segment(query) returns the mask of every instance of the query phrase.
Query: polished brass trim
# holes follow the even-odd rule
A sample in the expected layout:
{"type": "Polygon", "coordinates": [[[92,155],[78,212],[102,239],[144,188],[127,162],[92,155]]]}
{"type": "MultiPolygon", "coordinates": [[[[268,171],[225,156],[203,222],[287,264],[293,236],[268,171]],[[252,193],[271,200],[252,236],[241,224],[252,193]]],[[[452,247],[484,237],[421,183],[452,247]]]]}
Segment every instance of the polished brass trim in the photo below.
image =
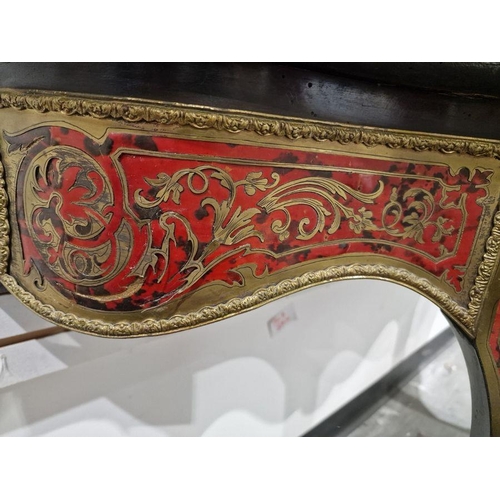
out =
{"type": "Polygon", "coordinates": [[[465,154],[476,157],[491,157],[500,160],[500,142],[480,139],[382,129],[285,117],[278,117],[260,113],[231,110],[221,110],[216,108],[130,99],[121,99],[105,96],[82,96],[77,94],[24,90],[2,89],[0,93],[0,108],[12,108],[18,110],[34,110],[41,113],[52,112],[61,113],[68,116],[81,116],[103,119],[121,120],[131,123],[155,123],[163,125],[189,126],[198,129],[214,129],[233,133],[246,132],[254,132],[261,136],[270,136],[285,137],[289,139],[312,139],[316,141],[336,142],[343,145],[352,144],[361,144],[368,147],[383,145],[393,149],[405,149],[417,151],[433,151],[448,154],[452,153],[465,154]]]}
{"type": "Polygon", "coordinates": [[[490,281],[494,268],[497,263],[500,249],[500,211],[498,211],[494,217],[491,233],[486,243],[486,250],[479,266],[477,275],[469,295],[470,299],[468,306],[468,310],[471,317],[475,320],[478,318],[480,310],[483,304],[484,295],[490,281]]]}
{"type": "Polygon", "coordinates": [[[9,239],[10,230],[8,216],[8,198],[6,190],[6,186],[4,176],[4,169],[0,160],[0,275],[6,274],[7,270],[9,255],[9,251],[10,237],[9,239]]]}
{"type": "Polygon", "coordinates": [[[100,320],[90,320],[57,310],[50,305],[44,304],[19,285],[11,275],[0,276],[1,283],[25,305],[44,318],[71,330],[75,330],[94,335],[109,337],[137,337],[170,333],[211,323],[258,307],[273,300],[319,284],[353,278],[373,278],[385,280],[400,284],[414,290],[435,303],[463,326],[466,332],[472,337],[473,319],[467,310],[454,302],[447,294],[431,284],[427,279],[418,277],[406,270],[389,266],[353,264],[345,266],[333,266],[324,270],[308,272],[296,278],[284,280],[277,284],[262,288],[247,297],[232,299],[219,305],[203,307],[198,311],[165,319],[149,319],[142,321],[108,323],[100,320]]]}

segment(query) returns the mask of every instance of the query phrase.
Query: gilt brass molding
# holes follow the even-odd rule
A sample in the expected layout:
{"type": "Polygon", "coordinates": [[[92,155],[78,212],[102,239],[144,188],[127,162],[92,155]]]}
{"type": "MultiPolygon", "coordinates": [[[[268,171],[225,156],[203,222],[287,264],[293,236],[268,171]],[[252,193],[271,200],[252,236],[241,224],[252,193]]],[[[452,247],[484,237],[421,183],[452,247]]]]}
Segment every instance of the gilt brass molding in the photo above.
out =
{"type": "Polygon", "coordinates": [[[8,210],[8,199],[6,191],[4,176],[4,168],[0,160],[0,276],[6,273],[7,271],[10,248],[8,210]]]}
{"type": "Polygon", "coordinates": [[[481,308],[486,290],[491,279],[495,267],[498,262],[500,247],[500,210],[495,215],[491,234],[486,243],[486,251],[483,256],[474,285],[470,293],[470,301],[468,306],[468,310],[471,317],[476,321],[481,308]]]}
{"type": "Polygon", "coordinates": [[[190,106],[174,103],[145,102],[132,99],[119,99],[115,98],[39,91],[5,89],[0,91],[0,108],[12,108],[16,110],[33,110],[41,113],[54,112],[69,116],[78,116],[102,119],[122,120],[131,123],[155,123],[163,125],[176,125],[187,126],[197,129],[213,129],[232,133],[253,132],[261,136],[270,136],[285,137],[292,140],[303,139],[312,139],[319,142],[327,141],[342,144],[361,144],[367,147],[382,145],[392,149],[405,149],[417,151],[433,151],[446,154],[464,154],[476,157],[488,157],[500,159],[500,144],[487,140],[446,136],[439,136],[432,134],[379,129],[293,118],[273,117],[265,114],[244,112],[235,110],[223,110],[200,106],[190,106]]]}
{"type": "Polygon", "coordinates": [[[435,302],[472,337],[500,249],[500,213],[496,213],[498,201],[500,142],[369,128],[184,105],[34,91],[4,90],[0,92],[0,111],[25,117],[2,134],[5,171],[0,174],[0,271],[2,284],[35,312],[66,328],[102,336],[123,337],[163,334],[207,324],[262,305],[272,300],[321,283],[351,278],[375,278],[402,284],[435,302]],[[64,239],[103,240],[86,261],[79,254],[84,247],[63,244],[52,216],[60,217],[61,203],[52,209],[50,175],[68,179],[67,165],[79,165],[83,178],[66,187],[68,196],[77,188],[97,192],[96,178],[107,194],[95,199],[96,215],[88,216],[86,227],[77,217],[66,223],[64,239]],[[181,286],[163,290],[163,306],[156,294],[142,304],[138,299],[133,312],[122,310],[134,294],[147,295],[141,287],[147,273],[157,272],[157,283],[163,282],[170,256],[170,247],[184,247],[186,258],[177,270],[181,286]],[[122,256],[111,266],[102,266],[112,277],[127,269],[137,278],[128,290],[112,293],[98,272],[111,252],[103,236],[116,240],[122,256]],[[143,232],[154,223],[162,232],[162,240],[154,239],[152,228],[138,245],[125,221],[107,234],[101,231],[113,216],[109,209],[119,188],[123,190],[123,215],[143,232]],[[239,282],[211,284],[206,278],[218,265],[233,259],[238,274],[238,258],[264,254],[263,272],[250,258],[239,282]],[[123,159],[137,158],[156,167],[153,175],[142,175],[140,189],[128,184],[123,159]],[[226,147],[229,156],[157,149],[168,141],[226,147]],[[259,148],[284,157],[298,155],[302,160],[277,160],[275,156],[252,157],[259,148]],[[139,246],[144,255],[129,265],[126,249],[139,246]],[[290,268],[267,268],[269,262],[292,256],[290,268]],[[210,232],[212,240],[203,240],[191,226],[192,220],[210,232]],[[181,212],[185,195],[196,201],[190,214],[181,212]],[[102,157],[116,174],[115,186],[106,177],[102,157]],[[324,163],[330,157],[346,161],[345,165],[324,163]],[[458,256],[465,241],[471,253],[458,256]],[[119,305],[115,310],[105,309],[110,301],[119,305]],[[330,249],[335,245],[344,245],[336,254],[330,249]],[[371,167],[365,171],[354,160],[371,167]],[[73,308],[74,296],[82,300],[73,308]],[[46,263],[37,268],[36,259],[46,263]],[[157,268],[158,259],[167,264],[157,268]],[[8,260],[11,247],[15,258],[8,260]],[[351,245],[351,254],[342,254],[351,245]],[[103,227],[91,226],[98,220],[103,227]]]}
{"type": "Polygon", "coordinates": [[[429,281],[403,269],[382,265],[368,265],[354,264],[347,266],[334,266],[324,270],[306,273],[301,276],[283,281],[276,285],[263,288],[251,295],[243,298],[235,298],[216,306],[206,306],[195,312],[184,315],[177,315],[167,319],[158,319],[139,322],[121,321],[110,323],[98,320],[89,320],[73,314],[64,313],[49,305],[43,303],[19,285],[12,276],[4,275],[0,277],[1,283],[25,305],[44,318],[68,329],[104,337],[135,337],[166,334],[208,324],[256,308],[273,300],[319,284],[351,278],[375,278],[390,281],[407,287],[427,297],[467,328],[465,332],[472,336],[473,319],[467,310],[457,305],[448,295],[432,285],[429,281]]]}

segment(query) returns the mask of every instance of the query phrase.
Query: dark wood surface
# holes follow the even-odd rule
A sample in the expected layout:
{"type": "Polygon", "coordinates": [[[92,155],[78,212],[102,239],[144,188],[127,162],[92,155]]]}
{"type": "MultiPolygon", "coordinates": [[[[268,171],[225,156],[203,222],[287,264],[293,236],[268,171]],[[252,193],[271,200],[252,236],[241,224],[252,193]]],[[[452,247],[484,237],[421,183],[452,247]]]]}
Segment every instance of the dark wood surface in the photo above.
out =
{"type": "Polygon", "coordinates": [[[404,86],[430,90],[447,93],[456,93],[466,95],[500,97],[500,63],[464,62],[444,63],[440,62],[426,63],[403,62],[389,63],[295,63],[295,66],[307,69],[356,78],[397,86],[404,86]]]}
{"type": "MultiPolygon", "coordinates": [[[[368,74],[366,68],[360,65],[342,69],[323,63],[283,64],[255,63],[0,63],[0,87],[49,90],[128,97],[134,97],[211,106],[371,126],[496,139],[500,138],[500,99],[494,96],[477,95],[479,70],[461,86],[456,82],[444,90],[438,83],[446,80],[446,72],[431,81],[431,90],[425,84],[433,75],[428,66],[414,67],[402,82],[396,78],[398,68],[389,62],[368,74]],[[411,74],[416,74],[413,86],[407,86],[411,74]]],[[[495,93],[496,72],[486,65],[489,84],[482,87],[483,93],[495,93]]],[[[454,74],[460,75],[458,68],[454,74]]]]}

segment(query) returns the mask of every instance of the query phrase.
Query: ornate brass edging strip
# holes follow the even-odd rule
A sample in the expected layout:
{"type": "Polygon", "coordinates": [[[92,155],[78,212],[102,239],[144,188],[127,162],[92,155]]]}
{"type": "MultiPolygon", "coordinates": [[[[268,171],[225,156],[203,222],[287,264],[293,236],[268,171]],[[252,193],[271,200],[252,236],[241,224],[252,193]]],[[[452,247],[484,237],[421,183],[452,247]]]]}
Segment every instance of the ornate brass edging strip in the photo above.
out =
{"type": "Polygon", "coordinates": [[[8,200],[4,177],[4,169],[0,160],[0,275],[6,274],[7,270],[9,254],[9,235],[10,229],[8,219],[8,200]]]}
{"type": "Polygon", "coordinates": [[[33,91],[2,90],[0,94],[0,108],[13,108],[17,110],[34,110],[42,113],[51,112],[105,119],[117,119],[135,123],[141,122],[188,126],[199,129],[214,129],[237,133],[245,131],[254,132],[262,136],[272,135],[292,139],[312,139],[318,141],[337,142],[341,144],[362,144],[368,147],[383,145],[395,149],[407,149],[417,151],[434,151],[444,153],[465,154],[476,157],[489,157],[500,159],[500,144],[474,139],[462,139],[444,136],[437,137],[420,133],[411,133],[388,130],[381,131],[366,127],[332,124],[315,121],[272,117],[257,113],[247,114],[235,111],[225,112],[212,108],[190,107],[173,104],[142,103],[131,100],[126,101],[113,98],[113,102],[109,102],[110,97],[82,97],[77,95],[48,93],[33,91]]]}
{"type": "Polygon", "coordinates": [[[486,250],[481,263],[478,269],[478,274],[475,280],[474,285],[470,292],[470,301],[468,305],[468,310],[471,317],[475,320],[480,310],[485,292],[491,278],[500,250],[500,210],[495,214],[491,234],[487,240],[486,245],[486,250]]]}
{"type": "Polygon", "coordinates": [[[112,324],[97,320],[89,320],[58,311],[52,306],[43,304],[30,293],[20,287],[11,275],[3,275],[0,280],[6,288],[33,311],[46,319],[69,329],[100,336],[113,337],[133,337],[164,334],[203,325],[253,309],[275,299],[318,284],[349,278],[375,278],[389,280],[406,286],[422,294],[432,300],[451,316],[467,328],[469,335],[473,325],[473,319],[467,310],[459,306],[445,293],[436,288],[426,279],[417,277],[407,270],[381,265],[355,265],[335,266],[319,271],[309,272],[299,277],[285,280],[277,284],[258,290],[252,295],[242,298],[235,298],[216,306],[208,306],[187,315],[177,315],[167,319],[150,319],[139,322],[119,322],[112,324]]]}

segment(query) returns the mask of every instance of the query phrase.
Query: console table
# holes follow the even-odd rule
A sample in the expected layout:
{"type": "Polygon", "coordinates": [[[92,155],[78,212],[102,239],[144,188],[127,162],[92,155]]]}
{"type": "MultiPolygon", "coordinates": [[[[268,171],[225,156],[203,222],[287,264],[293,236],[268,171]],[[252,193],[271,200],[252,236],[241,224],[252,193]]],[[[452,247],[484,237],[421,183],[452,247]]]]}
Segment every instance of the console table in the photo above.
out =
{"type": "Polygon", "coordinates": [[[94,335],[118,338],[166,334],[221,320],[311,286],[342,279],[367,278],[387,280],[412,289],[438,305],[454,325],[468,365],[474,406],[472,434],[500,435],[500,298],[498,256],[500,241],[500,142],[489,136],[495,133],[476,118],[467,120],[467,106],[475,102],[478,114],[496,113],[487,97],[464,98],[455,94],[388,86],[381,89],[362,81],[349,88],[345,78],[311,68],[270,65],[238,65],[102,66],[70,65],[0,65],[0,282],[30,309],[60,326],[94,335]],[[385,108],[380,96],[393,96],[385,108]],[[388,118],[383,109],[400,110],[388,118]],[[375,104],[364,114],[364,102],[375,104]],[[454,112],[465,116],[453,122],[454,112]],[[156,76],[148,85],[148,71],[156,76]]]}

